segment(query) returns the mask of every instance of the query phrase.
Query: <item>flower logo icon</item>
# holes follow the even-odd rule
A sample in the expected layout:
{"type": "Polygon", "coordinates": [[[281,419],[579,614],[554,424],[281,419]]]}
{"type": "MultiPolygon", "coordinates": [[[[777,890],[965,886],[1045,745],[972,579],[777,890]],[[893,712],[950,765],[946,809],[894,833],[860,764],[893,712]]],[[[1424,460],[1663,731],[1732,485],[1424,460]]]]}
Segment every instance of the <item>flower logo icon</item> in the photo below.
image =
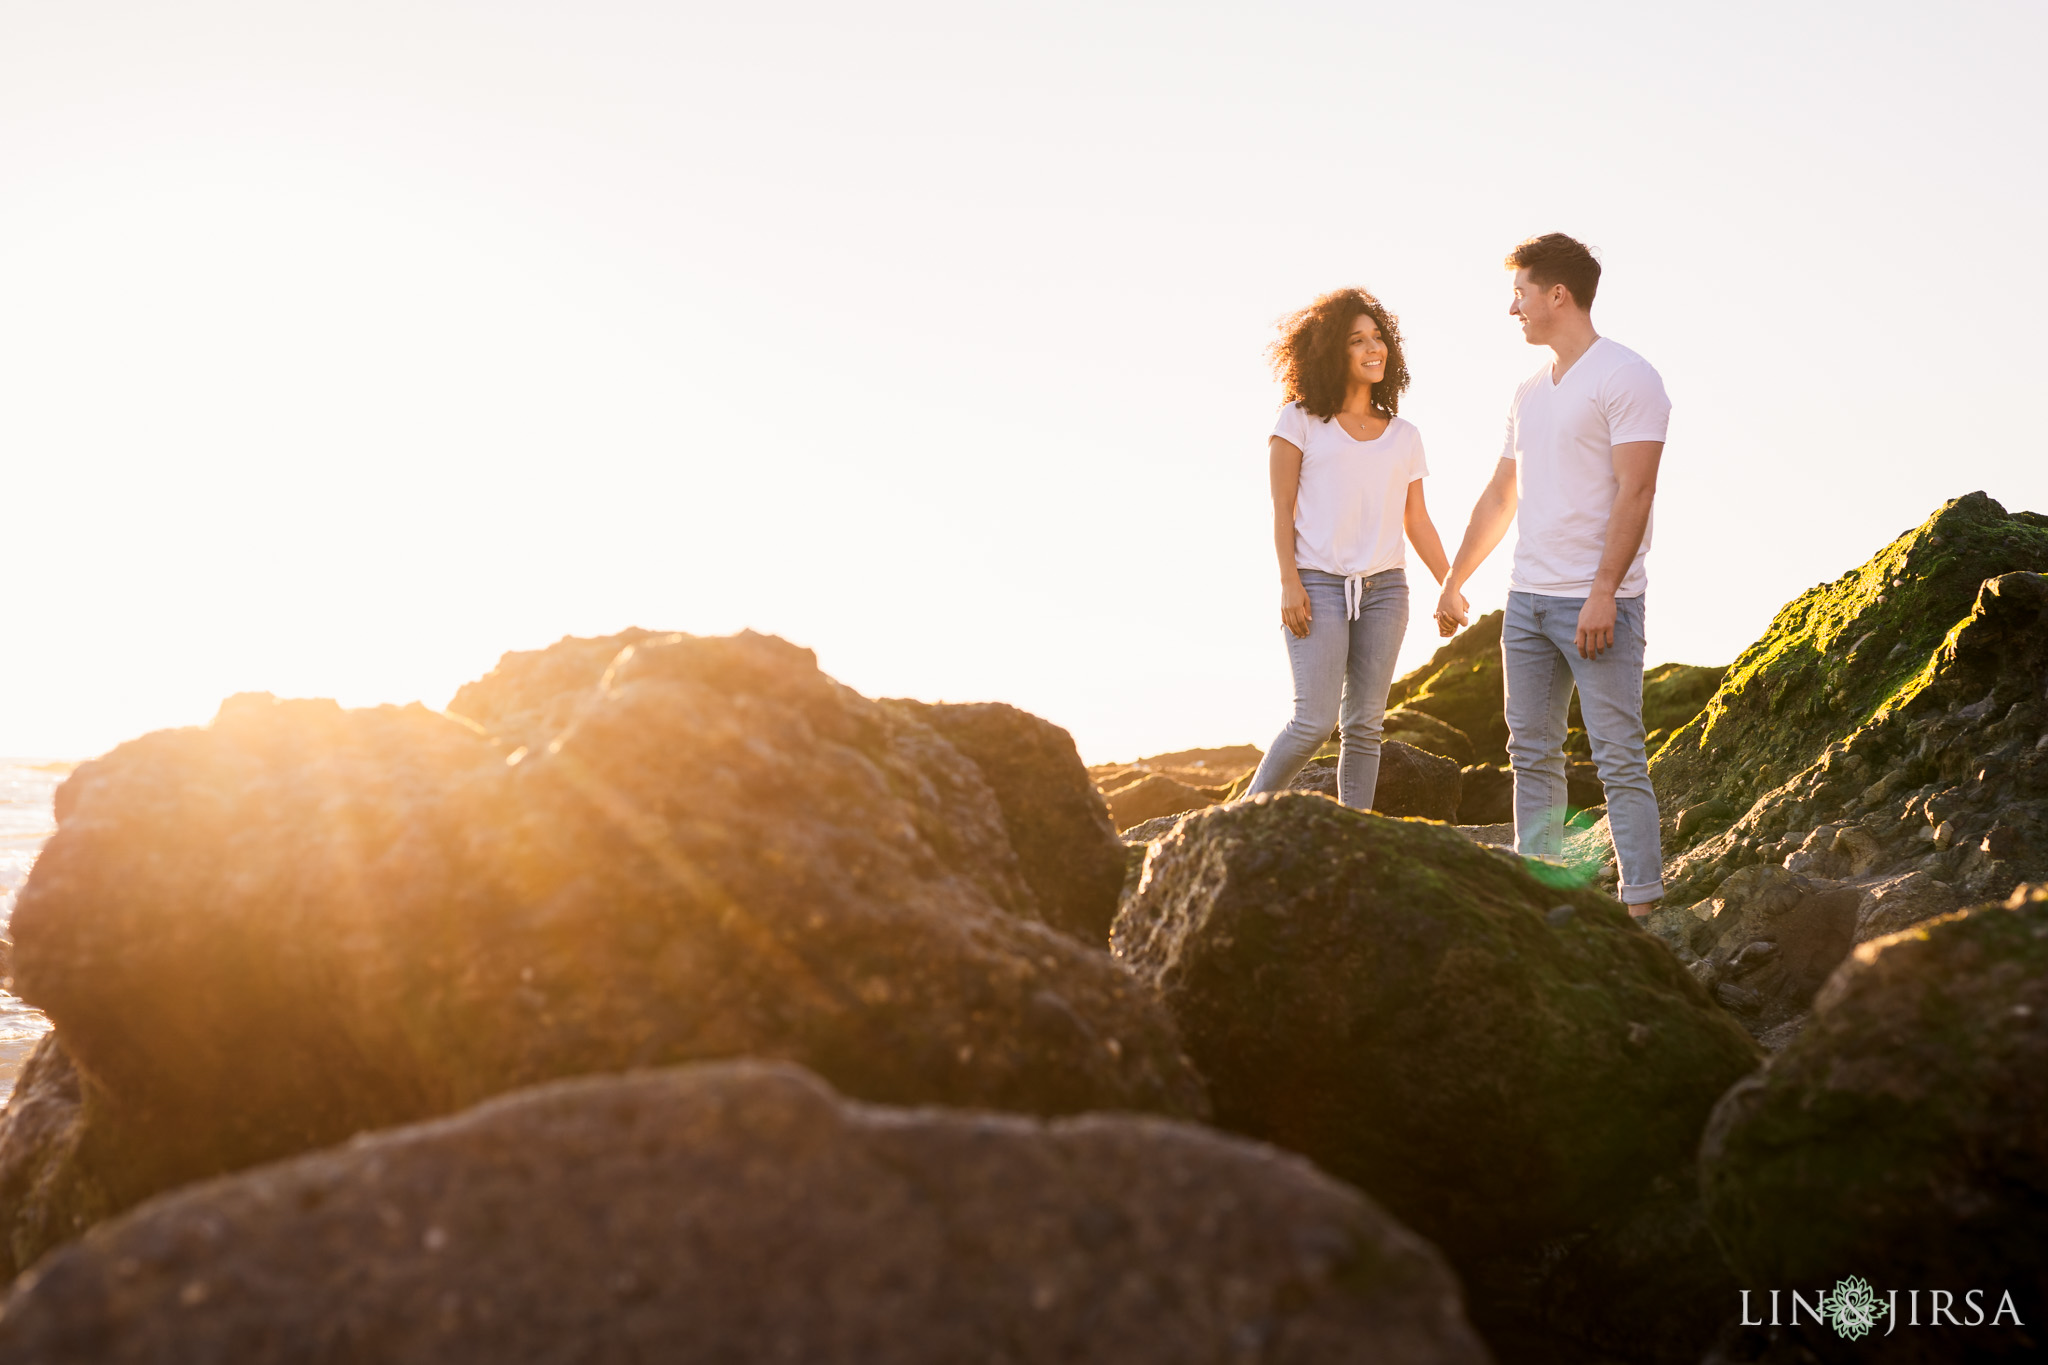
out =
{"type": "Polygon", "coordinates": [[[1861,1277],[1851,1276],[1839,1280],[1832,1292],[1823,1296],[1822,1310],[1838,1335],[1853,1340],[1859,1339],[1871,1330],[1889,1311],[1879,1300],[1872,1286],[1861,1277]]]}

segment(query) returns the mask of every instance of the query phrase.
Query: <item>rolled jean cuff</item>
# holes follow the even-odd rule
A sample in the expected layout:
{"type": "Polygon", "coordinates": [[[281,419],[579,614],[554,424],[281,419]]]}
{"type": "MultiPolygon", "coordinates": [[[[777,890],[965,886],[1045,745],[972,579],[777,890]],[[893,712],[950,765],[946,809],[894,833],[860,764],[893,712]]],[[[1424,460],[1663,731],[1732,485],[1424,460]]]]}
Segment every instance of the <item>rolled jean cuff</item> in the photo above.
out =
{"type": "Polygon", "coordinates": [[[1661,879],[1650,883],[1639,885],[1622,885],[1619,890],[1619,898],[1626,905],[1637,905],[1658,900],[1664,896],[1664,887],[1661,879]]]}

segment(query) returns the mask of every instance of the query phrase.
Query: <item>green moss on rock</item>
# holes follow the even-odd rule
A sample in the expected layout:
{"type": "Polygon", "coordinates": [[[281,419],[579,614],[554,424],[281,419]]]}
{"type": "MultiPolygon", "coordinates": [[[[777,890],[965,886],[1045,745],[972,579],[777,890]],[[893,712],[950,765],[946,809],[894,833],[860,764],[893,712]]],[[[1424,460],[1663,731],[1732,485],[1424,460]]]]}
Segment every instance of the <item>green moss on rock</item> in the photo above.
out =
{"type": "Polygon", "coordinates": [[[1456,1255],[1564,1233],[1626,1202],[1656,1176],[1686,1164],[1714,1098],[1758,1061],[1756,1047],[1654,938],[1629,928],[1617,904],[1588,890],[1545,887],[1515,857],[1477,847],[1447,826],[1361,814],[1312,797],[1284,795],[1196,814],[1152,847],[1141,885],[1120,914],[1111,940],[1118,957],[1159,989],[1208,1081],[1221,1124],[1295,1149],[1364,1188],[1456,1255]]]}
{"type": "Polygon", "coordinates": [[[2041,1308],[2048,1303],[2048,892],[2037,888],[2008,902],[1951,914],[1859,948],[1822,990],[1812,1023],[1759,1074],[1735,1086],[1717,1107],[1702,1146],[1702,1184],[1712,1228],[1745,1283],[1818,1290],[1853,1272],[1884,1288],[1986,1289],[1993,1307],[2001,1290],[2012,1290],[2035,1340],[1979,1328],[1944,1337],[1926,1330],[1870,1339],[1858,1360],[2036,1358],[2041,1308]]]}
{"type": "Polygon", "coordinates": [[[1663,744],[1652,766],[1661,801],[1673,812],[1721,798],[1741,807],[1817,761],[1828,747],[1925,685],[1933,655],[1970,608],[1984,579],[2015,570],[2048,571],[2048,518],[2032,513],[2011,514],[1981,491],[1950,501],[1919,527],[1905,532],[1861,566],[1804,593],[1780,611],[1767,631],[1731,665],[1705,710],[1663,744]]]}
{"type": "MultiPolygon", "coordinates": [[[[1433,655],[1428,662],[1396,681],[1389,690],[1389,734],[1467,764],[1505,765],[1508,733],[1504,713],[1504,682],[1500,651],[1504,612],[1487,613],[1433,655]],[[1429,728],[1429,721],[1451,729],[1462,743],[1448,742],[1429,728]],[[1396,730],[1401,716],[1415,717],[1411,732],[1396,730]]],[[[1663,740],[1698,715],[1721,682],[1727,668],[1668,663],[1646,670],[1644,681],[1644,720],[1653,753],[1663,740]]],[[[1578,734],[1566,745],[1568,752],[1587,753],[1578,703],[1574,696],[1567,725],[1578,734]]]]}
{"type": "Polygon", "coordinates": [[[1721,799],[1679,812],[1666,866],[1667,898],[1676,906],[1705,898],[1733,872],[1762,863],[1820,879],[1849,879],[1867,888],[1856,916],[1858,942],[1907,926],[1900,914],[1919,904],[1931,915],[1962,904],[2003,899],[2020,882],[2048,880],[2048,702],[2040,681],[2048,672],[2048,575],[2017,570],[1983,580],[1965,617],[1866,723],[1826,746],[1817,760],[1764,792],[1743,811],[1737,801],[1721,799]],[[1909,876],[1924,888],[1904,898],[1887,896],[1887,884],[1902,890],[1909,876]]]}
{"type": "Polygon", "coordinates": [[[1397,707],[1388,711],[1384,718],[1384,736],[1388,739],[1397,739],[1423,751],[1451,759],[1461,767],[1473,763],[1473,747],[1469,738],[1461,730],[1425,713],[1397,707]]]}
{"type": "Polygon", "coordinates": [[[1643,719],[1646,733],[1654,738],[1651,748],[1653,753],[1662,741],[1654,737],[1665,736],[1682,728],[1702,712],[1728,672],[1728,666],[1711,667],[1671,663],[1648,670],[1645,675],[1643,693],[1643,719]]]}
{"type": "Polygon", "coordinates": [[[1469,757],[1452,754],[1462,762],[1505,764],[1507,732],[1504,716],[1500,647],[1503,613],[1497,611],[1484,616],[1433,655],[1427,663],[1397,681],[1390,690],[1388,705],[1427,715],[1463,733],[1470,743],[1469,757]]]}

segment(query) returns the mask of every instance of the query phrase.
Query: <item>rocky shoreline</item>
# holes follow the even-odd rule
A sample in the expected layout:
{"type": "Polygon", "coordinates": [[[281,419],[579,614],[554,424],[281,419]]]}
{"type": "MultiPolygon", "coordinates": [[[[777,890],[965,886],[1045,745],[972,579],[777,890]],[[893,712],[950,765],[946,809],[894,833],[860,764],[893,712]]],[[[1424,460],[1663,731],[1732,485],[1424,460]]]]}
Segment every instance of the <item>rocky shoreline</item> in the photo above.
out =
{"type": "Polygon", "coordinates": [[[1239,800],[1257,750],[1239,745],[1086,770],[1063,729],[1011,707],[862,698],[780,639],[629,632],[509,655],[441,712],[235,697],[209,727],[147,735],[75,770],[12,920],[16,989],[53,1020],[0,1120],[0,1362],[685,1360],[1623,1362],[2023,1359],[2039,1352],[2048,1297],[2048,994],[2048,729],[2048,519],[1971,494],[1792,605],[1726,670],[1666,664],[1644,680],[1673,893],[1646,935],[1612,902],[1597,777],[1575,767],[1568,859],[1530,865],[1500,847],[1504,760],[1495,618],[1397,684],[1379,814],[1337,807],[1323,761],[1284,795],[1239,800]],[[1843,1279],[2012,1297],[2012,1318],[1847,1338],[1825,1323],[1750,1325],[1741,1291],[1831,1292],[1843,1279]]]}

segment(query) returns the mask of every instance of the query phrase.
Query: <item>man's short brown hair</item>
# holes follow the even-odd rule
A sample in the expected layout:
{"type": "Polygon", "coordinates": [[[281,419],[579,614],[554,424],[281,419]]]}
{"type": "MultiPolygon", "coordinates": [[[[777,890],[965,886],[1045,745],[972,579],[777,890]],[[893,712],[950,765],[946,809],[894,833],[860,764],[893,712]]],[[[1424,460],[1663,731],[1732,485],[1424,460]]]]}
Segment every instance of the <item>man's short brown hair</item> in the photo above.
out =
{"type": "Polygon", "coordinates": [[[1516,246],[1506,257],[1504,264],[1508,269],[1528,269],[1530,282],[1546,287],[1562,283],[1582,310],[1591,310],[1603,267],[1584,244],[1564,234],[1553,232],[1530,238],[1516,246]]]}

